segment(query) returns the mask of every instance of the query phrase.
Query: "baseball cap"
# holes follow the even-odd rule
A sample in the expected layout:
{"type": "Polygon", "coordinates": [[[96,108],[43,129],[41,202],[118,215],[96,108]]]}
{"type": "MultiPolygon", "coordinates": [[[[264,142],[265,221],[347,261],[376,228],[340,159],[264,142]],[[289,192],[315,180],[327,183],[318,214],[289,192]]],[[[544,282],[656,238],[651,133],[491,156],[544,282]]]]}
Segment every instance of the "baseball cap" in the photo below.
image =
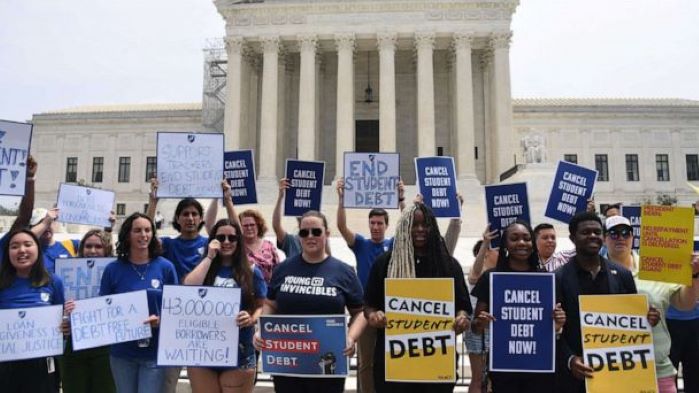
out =
{"type": "Polygon", "coordinates": [[[46,215],[48,212],[48,210],[44,208],[35,208],[32,213],[32,215],[30,221],[30,226],[34,226],[38,224],[46,215]]]}
{"type": "Polygon", "coordinates": [[[612,216],[605,219],[605,229],[608,231],[615,227],[620,225],[624,225],[630,228],[632,227],[630,222],[629,219],[623,216],[612,216]]]}

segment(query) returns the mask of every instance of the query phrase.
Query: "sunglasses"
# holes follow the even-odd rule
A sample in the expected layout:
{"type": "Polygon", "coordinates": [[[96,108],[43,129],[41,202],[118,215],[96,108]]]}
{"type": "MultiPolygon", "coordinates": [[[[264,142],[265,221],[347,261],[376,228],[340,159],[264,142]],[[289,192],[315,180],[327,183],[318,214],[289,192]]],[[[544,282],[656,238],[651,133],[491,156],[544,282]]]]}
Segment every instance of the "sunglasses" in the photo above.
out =
{"type": "Polygon", "coordinates": [[[226,240],[227,240],[231,243],[236,243],[238,240],[236,235],[227,234],[229,235],[223,234],[219,234],[215,236],[215,239],[222,243],[226,240]]]}
{"type": "Polygon", "coordinates": [[[323,229],[321,228],[313,228],[309,229],[305,228],[299,230],[299,237],[304,238],[305,238],[312,234],[315,237],[320,237],[323,233],[323,229]]]}
{"type": "Polygon", "coordinates": [[[609,231],[609,235],[612,240],[617,240],[621,237],[625,239],[629,238],[632,234],[631,230],[627,228],[622,228],[624,229],[616,230],[611,230],[609,231]]]}

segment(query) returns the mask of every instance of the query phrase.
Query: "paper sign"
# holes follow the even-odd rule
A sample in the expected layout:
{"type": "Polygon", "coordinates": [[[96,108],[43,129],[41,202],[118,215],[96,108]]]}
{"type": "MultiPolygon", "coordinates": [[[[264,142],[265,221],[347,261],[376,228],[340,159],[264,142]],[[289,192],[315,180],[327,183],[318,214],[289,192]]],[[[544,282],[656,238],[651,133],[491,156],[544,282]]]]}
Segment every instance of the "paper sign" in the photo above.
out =
{"type": "Polygon", "coordinates": [[[182,198],[189,197],[218,198],[222,197],[221,182],[223,175],[223,156],[224,136],[220,133],[191,133],[157,132],[157,176],[159,184],[156,195],[160,198],[182,198]]]}
{"type": "Polygon", "coordinates": [[[256,185],[255,181],[256,177],[252,150],[243,150],[239,151],[224,152],[224,177],[231,186],[232,199],[235,205],[252,204],[257,203],[256,185]]]}
{"type": "Polygon", "coordinates": [[[60,210],[59,217],[60,222],[67,223],[84,224],[99,227],[111,227],[112,225],[109,220],[115,201],[115,192],[93,188],[61,183],[59,187],[57,206],[60,210]]]}
{"type": "Polygon", "coordinates": [[[235,320],[240,310],[240,300],[241,292],[239,288],[165,285],[163,289],[163,298],[157,360],[158,366],[234,367],[238,365],[239,329],[235,320]]]}
{"type": "Polygon", "coordinates": [[[640,248],[641,228],[641,206],[622,206],[622,215],[627,218],[630,222],[632,227],[633,233],[633,238],[632,249],[637,250],[640,248]]]}
{"type": "Polygon", "coordinates": [[[25,187],[27,166],[27,162],[30,149],[33,124],[6,121],[0,120],[0,195],[24,196],[25,192],[25,187]]]}
{"type": "Polygon", "coordinates": [[[454,285],[452,278],[425,278],[421,279],[385,279],[385,313],[387,321],[385,332],[385,381],[408,382],[454,382],[456,378],[456,340],[453,325],[455,316],[454,285]]]}
{"type": "Polygon", "coordinates": [[[583,362],[593,369],[593,378],[586,378],[586,393],[637,393],[642,392],[657,393],[653,339],[650,326],[647,320],[648,304],[646,295],[579,295],[581,333],[583,344],[583,362]]]}
{"type": "Polygon", "coordinates": [[[344,208],[364,208],[371,209],[376,208],[397,209],[399,205],[397,185],[400,179],[399,170],[399,153],[366,153],[344,152],[344,208]]]}
{"type": "Polygon", "coordinates": [[[37,358],[59,355],[63,354],[63,335],[60,329],[63,311],[63,305],[0,310],[0,362],[37,358]]]}
{"type": "Polygon", "coordinates": [[[461,214],[460,209],[460,204],[457,197],[457,192],[454,161],[452,157],[421,157],[415,159],[416,176],[420,194],[422,195],[424,204],[431,208],[436,217],[459,218],[461,214]]]}
{"type": "Polygon", "coordinates": [[[555,323],[553,319],[555,275],[551,273],[494,273],[490,275],[490,311],[496,320],[490,323],[490,370],[496,372],[514,372],[551,373],[555,371],[555,323]]]}
{"type": "Polygon", "coordinates": [[[107,265],[117,259],[108,256],[107,258],[57,258],[55,262],[55,273],[62,279],[64,288],[65,299],[70,300],[78,300],[95,297],[99,296],[100,285],[102,275],[107,265]]]}
{"type": "Polygon", "coordinates": [[[325,163],[316,161],[302,161],[288,159],[286,163],[285,177],[287,178],[290,184],[290,188],[286,190],[285,194],[284,209],[284,215],[298,217],[302,216],[306,211],[313,210],[320,211],[321,205],[324,176],[325,163]]]}
{"type": "Polygon", "coordinates": [[[530,222],[529,205],[528,200],[527,187],[526,183],[515,183],[499,185],[485,186],[485,191],[487,212],[491,230],[498,230],[498,235],[491,242],[491,248],[499,247],[500,236],[506,227],[518,219],[530,222]]]}
{"type": "Polygon", "coordinates": [[[565,161],[559,161],[551,191],[545,212],[545,216],[567,223],[571,220],[574,215],[580,212],[585,212],[587,205],[587,201],[592,197],[595,181],[597,177],[597,171],[593,170],[565,161]]]}
{"type": "Polygon", "coordinates": [[[261,335],[265,347],[261,352],[262,372],[277,375],[325,378],[335,378],[347,376],[349,371],[348,359],[343,353],[346,342],[346,320],[344,315],[283,316],[279,315],[262,315],[259,323],[261,335]]]}
{"type": "Polygon", "coordinates": [[[145,323],[149,316],[146,290],[138,291],[79,300],[75,302],[75,309],[71,314],[71,335],[74,350],[78,350],[150,338],[152,334],[150,325],[145,323]]]}
{"type": "Polygon", "coordinates": [[[680,207],[647,205],[642,207],[641,236],[639,278],[647,280],[675,283],[688,286],[692,285],[692,270],[690,261],[693,250],[694,211],[692,207],[680,207]]]}

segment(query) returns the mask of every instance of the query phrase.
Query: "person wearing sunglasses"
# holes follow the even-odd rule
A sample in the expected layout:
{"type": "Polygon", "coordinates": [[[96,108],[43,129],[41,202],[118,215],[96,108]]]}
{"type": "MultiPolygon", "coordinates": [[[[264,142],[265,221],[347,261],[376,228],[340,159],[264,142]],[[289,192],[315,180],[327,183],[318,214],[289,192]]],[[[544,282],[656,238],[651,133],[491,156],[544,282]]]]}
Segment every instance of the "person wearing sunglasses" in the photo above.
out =
{"type": "Polygon", "coordinates": [[[267,287],[260,269],[254,265],[250,265],[242,245],[242,232],[239,224],[227,219],[221,219],[213,226],[209,240],[207,254],[191,273],[185,277],[184,284],[240,288],[241,292],[240,311],[236,318],[236,322],[240,329],[239,337],[238,366],[210,368],[202,367],[188,367],[187,371],[191,382],[193,392],[249,392],[253,390],[257,364],[253,344],[254,326],[262,311],[263,302],[267,292],[267,287]]]}

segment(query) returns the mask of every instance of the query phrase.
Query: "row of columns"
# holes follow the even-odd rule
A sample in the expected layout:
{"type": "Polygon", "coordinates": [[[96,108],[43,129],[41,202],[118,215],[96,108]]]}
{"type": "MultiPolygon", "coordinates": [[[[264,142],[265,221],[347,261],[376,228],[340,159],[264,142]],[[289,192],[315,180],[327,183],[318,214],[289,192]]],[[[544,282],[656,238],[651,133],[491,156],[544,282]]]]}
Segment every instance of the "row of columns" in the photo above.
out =
{"type": "MultiPolygon", "coordinates": [[[[456,119],[455,123],[457,175],[462,178],[475,178],[473,93],[471,56],[473,37],[470,33],[456,33],[453,37],[452,48],[455,55],[455,87],[456,119]]],[[[278,36],[261,37],[263,56],[260,121],[259,156],[258,176],[262,179],[276,179],[279,85],[278,76],[280,41],[278,36]]],[[[490,142],[498,147],[498,152],[491,162],[493,173],[498,174],[510,167],[512,147],[509,66],[509,33],[491,37],[493,74],[491,111],[493,124],[490,142]]],[[[354,63],[355,35],[349,33],[335,35],[338,60],[337,75],[336,173],[343,173],[343,156],[345,151],[353,151],[355,146],[354,87],[354,63]]],[[[300,54],[299,103],[297,151],[299,160],[313,160],[317,158],[316,67],[317,36],[313,35],[299,35],[298,40],[300,54]]],[[[418,156],[431,156],[436,154],[435,110],[433,57],[435,34],[431,32],[415,33],[415,43],[417,58],[417,90],[418,156]]],[[[377,34],[380,68],[380,97],[379,101],[380,151],[396,152],[396,103],[395,58],[397,33],[377,34]]],[[[241,108],[243,103],[243,38],[229,36],[226,41],[228,55],[227,94],[224,131],[227,137],[227,149],[238,149],[242,147],[243,115],[241,108]]]]}

